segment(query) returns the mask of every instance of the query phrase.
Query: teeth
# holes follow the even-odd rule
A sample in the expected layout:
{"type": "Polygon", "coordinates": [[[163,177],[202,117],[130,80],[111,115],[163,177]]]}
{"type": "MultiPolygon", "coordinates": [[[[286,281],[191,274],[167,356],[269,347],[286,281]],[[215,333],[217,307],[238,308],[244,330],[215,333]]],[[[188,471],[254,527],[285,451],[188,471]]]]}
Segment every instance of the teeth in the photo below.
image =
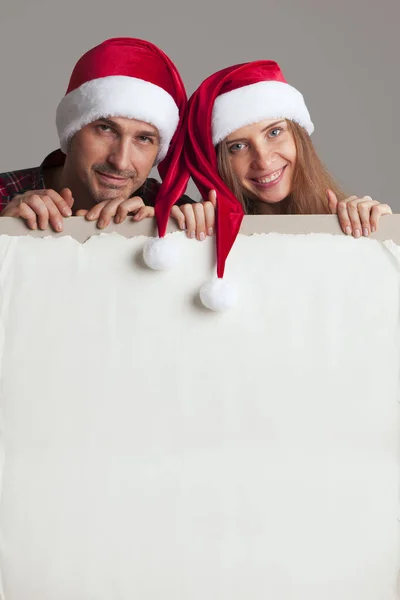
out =
{"type": "Polygon", "coordinates": [[[274,173],[269,177],[261,179],[257,179],[258,182],[261,183],[268,183],[273,181],[277,179],[281,174],[283,169],[279,170],[274,173]]]}

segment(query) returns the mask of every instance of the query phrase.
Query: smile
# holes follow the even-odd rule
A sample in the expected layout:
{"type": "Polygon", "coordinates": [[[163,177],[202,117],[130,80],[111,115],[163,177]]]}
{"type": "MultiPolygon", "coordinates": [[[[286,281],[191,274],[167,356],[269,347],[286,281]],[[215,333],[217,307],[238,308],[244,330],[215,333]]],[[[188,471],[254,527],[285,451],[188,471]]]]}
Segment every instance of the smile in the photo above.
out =
{"type": "Polygon", "coordinates": [[[259,178],[252,180],[254,181],[261,184],[267,184],[277,180],[282,174],[284,170],[285,166],[279,170],[276,171],[269,176],[267,177],[259,178]]]}
{"type": "Polygon", "coordinates": [[[282,179],[287,165],[281,168],[267,176],[263,177],[258,177],[250,180],[253,184],[261,190],[265,190],[273,186],[278,184],[282,179]]]}
{"type": "Polygon", "coordinates": [[[96,173],[103,182],[107,183],[112,184],[115,186],[125,186],[128,180],[127,178],[122,178],[107,174],[96,171],[96,173]]]}

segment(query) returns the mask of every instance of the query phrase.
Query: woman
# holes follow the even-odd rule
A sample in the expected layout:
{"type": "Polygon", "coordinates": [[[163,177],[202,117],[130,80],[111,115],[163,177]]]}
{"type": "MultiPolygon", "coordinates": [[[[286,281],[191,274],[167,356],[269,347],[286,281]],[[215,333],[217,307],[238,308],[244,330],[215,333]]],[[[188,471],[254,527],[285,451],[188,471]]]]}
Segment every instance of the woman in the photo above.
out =
{"type": "MultiPolygon", "coordinates": [[[[167,215],[171,214],[190,237],[201,240],[213,233],[216,223],[217,277],[203,287],[200,294],[203,304],[213,310],[223,310],[234,306],[236,293],[227,281],[223,279],[226,260],[238,234],[244,214],[337,214],[343,231],[356,237],[366,236],[377,229],[380,215],[391,213],[391,208],[369,198],[345,197],[321,163],[310,139],[314,128],[302,94],[286,82],[278,64],[272,61],[256,61],[227,68],[212,75],[201,84],[189,101],[184,150],[180,166],[179,173],[182,180],[190,174],[206,202],[178,207],[174,205],[173,187],[156,206],[155,210],[160,236],[165,234],[167,215]],[[215,207],[219,216],[215,222],[215,207]]],[[[161,268],[173,261],[173,253],[168,251],[167,241],[161,239],[159,244],[149,245],[145,253],[145,262],[153,268],[161,268]]]]}
{"type": "Polygon", "coordinates": [[[172,208],[172,214],[187,231],[188,236],[201,240],[214,231],[216,195],[219,209],[226,200],[233,207],[235,197],[246,214],[337,214],[344,233],[356,237],[367,236],[377,229],[380,215],[392,213],[390,207],[366,197],[345,196],[323,165],[315,150],[310,137],[314,129],[303,96],[285,81],[278,64],[272,61],[256,61],[227,68],[214,74],[202,83],[190,100],[189,107],[187,141],[185,154],[188,169],[207,202],[172,208]]]}

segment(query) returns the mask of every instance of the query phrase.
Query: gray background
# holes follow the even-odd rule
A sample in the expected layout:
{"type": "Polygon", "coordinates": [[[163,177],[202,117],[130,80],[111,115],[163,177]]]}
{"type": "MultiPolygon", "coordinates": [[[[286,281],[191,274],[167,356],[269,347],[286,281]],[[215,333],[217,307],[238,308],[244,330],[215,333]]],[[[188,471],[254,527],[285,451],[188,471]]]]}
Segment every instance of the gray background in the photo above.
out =
{"type": "Polygon", "coordinates": [[[203,79],[214,71],[234,63],[263,58],[276,60],[281,66],[287,80],[303,93],[316,128],[313,139],[319,153],[326,165],[346,191],[359,195],[369,194],[376,199],[390,204],[395,212],[400,212],[400,200],[398,196],[400,87],[399,78],[400,40],[400,0],[382,0],[371,6],[364,0],[285,0],[265,2],[241,0],[236,8],[232,0],[199,1],[167,0],[157,2],[113,0],[105,3],[100,0],[0,0],[0,101],[0,171],[38,165],[47,153],[58,146],[54,120],[56,106],[64,94],[75,62],[86,50],[109,37],[118,36],[142,37],[156,43],[176,62],[190,94],[203,79]]]}

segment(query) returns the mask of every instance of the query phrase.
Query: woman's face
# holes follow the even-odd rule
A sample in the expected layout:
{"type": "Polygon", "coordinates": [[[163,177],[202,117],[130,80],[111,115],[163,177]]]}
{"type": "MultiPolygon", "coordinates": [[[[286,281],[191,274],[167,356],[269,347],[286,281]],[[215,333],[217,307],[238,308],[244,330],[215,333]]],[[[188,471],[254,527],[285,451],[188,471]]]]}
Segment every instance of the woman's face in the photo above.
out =
{"type": "Polygon", "coordinates": [[[231,166],[242,187],[261,202],[272,204],[280,202],[286,198],[291,192],[294,169],[296,158],[296,148],[293,136],[289,130],[286,120],[272,119],[267,119],[239,129],[228,136],[225,140],[227,147],[231,166]]]}

